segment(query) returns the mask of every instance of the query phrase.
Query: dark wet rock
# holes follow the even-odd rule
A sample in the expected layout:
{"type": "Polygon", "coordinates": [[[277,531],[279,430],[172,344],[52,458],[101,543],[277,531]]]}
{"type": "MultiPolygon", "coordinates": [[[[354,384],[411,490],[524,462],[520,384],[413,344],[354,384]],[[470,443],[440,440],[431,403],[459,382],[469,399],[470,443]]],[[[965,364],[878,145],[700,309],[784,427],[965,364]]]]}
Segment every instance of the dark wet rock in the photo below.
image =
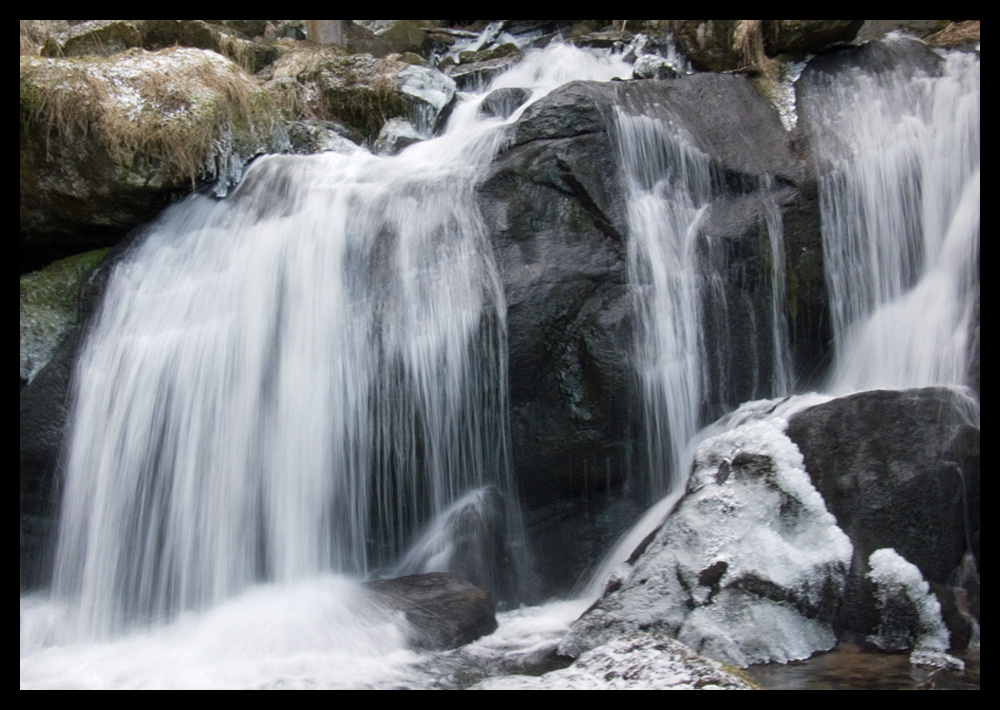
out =
{"type": "Polygon", "coordinates": [[[403,612],[411,628],[410,642],[415,648],[430,650],[447,650],[460,647],[494,631],[497,627],[494,599],[488,590],[471,584],[460,575],[452,573],[432,573],[368,582],[364,584],[381,602],[391,609],[403,612]]]}
{"type": "Polygon", "coordinates": [[[485,97],[479,108],[480,114],[487,116],[493,116],[505,119],[515,112],[530,96],[530,91],[520,88],[501,88],[493,91],[485,97]]]}
{"type": "Polygon", "coordinates": [[[465,495],[435,521],[430,528],[411,548],[397,569],[395,574],[406,575],[431,570],[458,573],[473,584],[481,586],[491,591],[497,599],[510,606],[518,605],[519,573],[507,525],[507,505],[502,494],[494,487],[490,486],[465,495]]]}
{"type": "MultiPolygon", "coordinates": [[[[979,529],[980,507],[980,478],[978,408],[963,393],[946,389],[867,392],[837,399],[791,417],[787,434],[801,449],[810,477],[854,545],[855,553],[844,602],[838,617],[838,633],[866,636],[878,623],[870,604],[873,593],[867,574],[867,560],[876,549],[891,548],[916,567],[931,584],[951,584],[967,550],[971,531],[979,529]]],[[[949,599],[940,600],[947,608],[949,599]]]]}
{"type": "Polygon", "coordinates": [[[847,43],[852,41],[858,33],[865,21],[861,20],[764,20],[763,27],[766,54],[773,57],[779,54],[816,52],[838,43],[847,43]]]}
{"type": "MultiPolygon", "coordinates": [[[[554,516],[575,531],[574,516],[601,516],[591,504],[622,483],[637,423],[627,404],[633,387],[631,298],[627,288],[625,194],[611,129],[616,109],[637,115],[649,115],[681,127],[697,147],[708,155],[721,182],[739,187],[740,196],[719,197],[703,220],[706,280],[721,280],[730,308],[711,310],[712,289],[706,288],[711,348],[722,355],[710,367],[747,376],[729,376],[707,396],[706,419],[744,400],[769,394],[770,339],[756,330],[770,325],[771,257],[760,252],[769,209],[777,209],[793,228],[818,225],[814,203],[796,187],[805,174],[774,111],[743,77],[698,74],[669,82],[570,83],[529,107],[511,130],[511,147],[500,155],[478,192],[504,285],[508,309],[509,378],[514,467],[529,515],[563,501],[576,512],[554,516]]],[[[820,314],[802,312],[814,307],[825,308],[825,299],[810,295],[798,303],[793,327],[805,353],[794,352],[797,361],[814,361],[817,345],[797,329],[826,321],[820,314]]],[[[787,235],[795,250],[821,252],[817,230],[787,235]]],[[[824,289],[822,270],[799,274],[803,293],[824,289]]],[[[569,575],[564,557],[540,560],[539,568],[569,575]]],[[[596,540],[578,541],[582,549],[591,549],[596,540]]]]}

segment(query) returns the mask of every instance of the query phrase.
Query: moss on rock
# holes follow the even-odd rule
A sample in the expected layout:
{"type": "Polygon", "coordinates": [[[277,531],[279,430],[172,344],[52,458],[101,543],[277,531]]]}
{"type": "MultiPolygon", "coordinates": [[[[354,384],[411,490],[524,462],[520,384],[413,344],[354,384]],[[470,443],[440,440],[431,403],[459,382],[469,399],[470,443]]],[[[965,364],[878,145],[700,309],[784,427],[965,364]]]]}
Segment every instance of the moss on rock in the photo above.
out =
{"type": "Polygon", "coordinates": [[[61,341],[77,321],[79,288],[82,282],[109,250],[101,249],[84,253],[55,262],[44,269],[20,277],[20,378],[28,382],[49,360],[61,341]]]}

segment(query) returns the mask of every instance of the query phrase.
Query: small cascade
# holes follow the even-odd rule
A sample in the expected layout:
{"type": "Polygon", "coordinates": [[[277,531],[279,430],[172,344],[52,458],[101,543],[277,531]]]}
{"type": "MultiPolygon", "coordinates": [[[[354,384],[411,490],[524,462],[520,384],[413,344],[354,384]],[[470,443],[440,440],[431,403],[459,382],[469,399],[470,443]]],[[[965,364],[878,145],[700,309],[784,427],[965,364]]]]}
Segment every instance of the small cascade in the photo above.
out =
{"type": "Polygon", "coordinates": [[[823,236],[837,360],[831,388],[838,392],[887,387],[906,387],[967,383],[969,327],[979,288],[980,195],[980,69],[978,57],[954,53],[941,62],[940,77],[904,65],[878,74],[840,74],[816,92],[811,109],[817,117],[816,148],[823,173],[820,192],[823,236]]]}
{"type": "MultiPolygon", "coordinates": [[[[642,487],[651,502],[675,490],[690,459],[709,399],[737,404],[731,393],[736,375],[728,370],[730,340],[723,331],[715,339],[720,352],[708,352],[705,323],[713,322],[720,331],[728,327],[726,290],[719,274],[725,269],[726,247],[705,227],[714,204],[735,193],[720,177],[708,158],[676,129],[648,116],[632,116],[620,110],[615,121],[628,202],[629,270],[636,323],[636,357],[642,412],[642,437],[645,457],[639,471],[646,479],[642,487]]],[[[784,312],[784,259],[783,226],[779,210],[772,201],[763,208],[770,264],[770,306],[764,311],[771,322],[757,324],[768,343],[753,347],[753,357],[771,362],[757,362],[749,369],[755,378],[751,390],[756,397],[786,395],[793,382],[784,312]]],[[[762,193],[771,192],[770,178],[764,178],[762,193]]]]}

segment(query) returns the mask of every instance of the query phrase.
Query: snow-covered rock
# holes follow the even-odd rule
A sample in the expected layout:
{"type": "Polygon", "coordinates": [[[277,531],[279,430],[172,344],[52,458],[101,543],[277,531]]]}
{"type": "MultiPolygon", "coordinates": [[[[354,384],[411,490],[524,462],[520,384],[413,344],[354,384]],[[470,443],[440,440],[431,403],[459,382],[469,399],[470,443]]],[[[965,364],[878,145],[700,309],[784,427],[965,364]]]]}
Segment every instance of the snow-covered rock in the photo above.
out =
{"type": "Polygon", "coordinates": [[[785,420],[776,418],[751,422],[707,440],[698,449],[685,497],[657,532],[636,552],[601,598],[572,628],[560,646],[560,653],[576,657],[624,633],[640,630],[669,634],[698,652],[737,665],[794,660],[833,647],[837,641],[832,625],[854,549],[808,478],[798,448],[784,435],[785,420]]]}

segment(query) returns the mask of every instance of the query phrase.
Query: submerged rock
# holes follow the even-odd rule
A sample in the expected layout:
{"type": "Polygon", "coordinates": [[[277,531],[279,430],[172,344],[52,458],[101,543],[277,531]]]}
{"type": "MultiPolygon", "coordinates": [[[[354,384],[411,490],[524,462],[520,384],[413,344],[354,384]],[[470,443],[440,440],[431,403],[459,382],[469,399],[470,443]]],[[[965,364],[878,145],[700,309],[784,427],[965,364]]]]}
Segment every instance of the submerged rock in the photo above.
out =
{"type": "Polygon", "coordinates": [[[499,489],[489,486],[472,492],[462,497],[433,521],[429,528],[411,548],[396,570],[397,575],[436,572],[452,572],[460,574],[474,584],[487,588],[503,602],[516,607],[519,582],[508,526],[506,504],[499,489]]]}
{"type": "Polygon", "coordinates": [[[488,590],[472,584],[457,573],[430,573],[369,582],[364,585],[388,608],[403,612],[411,627],[409,641],[415,648],[431,650],[448,650],[464,645],[492,632],[497,628],[494,599],[488,590]]]}
{"type": "Polygon", "coordinates": [[[522,88],[501,88],[493,91],[485,97],[479,108],[480,114],[486,116],[494,116],[505,119],[515,112],[530,96],[530,92],[522,88]]]}
{"type": "Polygon", "coordinates": [[[662,634],[637,632],[615,638],[583,654],[570,667],[550,672],[537,677],[515,675],[490,679],[473,686],[472,690],[750,690],[755,688],[748,679],[732,672],[716,661],[697,655],[681,643],[662,634]]]}

